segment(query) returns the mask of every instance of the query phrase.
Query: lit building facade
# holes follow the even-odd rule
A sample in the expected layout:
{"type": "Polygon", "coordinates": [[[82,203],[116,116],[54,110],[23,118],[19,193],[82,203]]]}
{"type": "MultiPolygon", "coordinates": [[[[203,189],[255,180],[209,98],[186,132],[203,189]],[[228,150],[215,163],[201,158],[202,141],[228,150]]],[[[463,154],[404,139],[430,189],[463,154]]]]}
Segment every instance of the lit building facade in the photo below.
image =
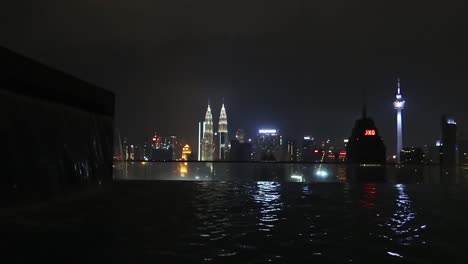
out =
{"type": "Polygon", "coordinates": [[[206,111],[204,125],[203,130],[202,151],[202,155],[201,160],[206,161],[212,161],[213,159],[214,150],[213,129],[213,120],[210,105],[209,103],[206,111]]]}
{"type": "Polygon", "coordinates": [[[255,160],[266,160],[268,161],[279,160],[279,152],[281,151],[282,139],[277,129],[260,129],[255,140],[255,144],[254,155],[255,160]]]}
{"type": "Polygon", "coordinates": [[[403,98],[401,94],[400,84],[400,80],[398,77],[397,86],[397,90],[396,99],[393,104],[394,108],[397,112],[397,141],[396,154],[397,158],[396,159],[397,163],[401,163],[401,153],[403,144],[402,131],[402,111],[405,107],[405,100],[403,100],[403,98]]]}
{"type": "Polygon", "coordinates": [[[162,137],[160,136],[155,132],[151,139],[151,143],[150,145],[151,149],[151,153],[148,158],[149,160],[158,161],[167,161],[172,160],[174,159],[173,152],[174,148],[170,138],[162,137]]]}
{"type": "Polygon", "coordinates": [[[222,107],[223,108],[221,108],[219,121],[218,132],[217,139],[218,137],[218,159],[221,160],[226,160],[227,158],[228,153],[229,149],[228,128],[227,116],[225,107],[223,102],[222,107]]]}
{"type": "Polygon", "coordinates": [[[182,152],[181,159],[183,161],[180,165],[179,171],[181,176],[184,177],[188,174],[188,163],[187,161],[189,157],[191,154],[191,149],[189,145],[187,144],[182,148],[182,152]]]}
{"type": "Polygon", "coordinates": [[[297,162],[298,160],[298,154],[297,141],[292,139],[288,139],[290,140],[287,140],[287,154],[286,161],[293,162],[297,162]]]}

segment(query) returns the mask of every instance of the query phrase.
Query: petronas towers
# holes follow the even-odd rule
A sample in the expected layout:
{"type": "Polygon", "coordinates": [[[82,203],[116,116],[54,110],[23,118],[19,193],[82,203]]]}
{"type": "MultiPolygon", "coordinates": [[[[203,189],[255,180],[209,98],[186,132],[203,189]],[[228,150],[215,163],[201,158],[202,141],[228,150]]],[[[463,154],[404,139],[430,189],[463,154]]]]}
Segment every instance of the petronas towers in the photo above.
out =
{"type": "Polygon", "coordinates": [[[220,112],[220,115],[218,127],[218,135],[217,139],[219,140],[218,145],[219,146],[218,151],[218,156],[219,160],[226,160],[227,158],[228,148],[229,144],[228,137],[228,127],[227,116],[224,104],[224,101],[220,112]]]}
{"type": "Polygon", "coordinates": [[[220,116],[218,126],[218,133],[214,133],[213,124],[213,118],[211,110],[210,103],[208,105],[203,124],[203,137],[200,142],[201,148],[201,160],[205,161],[222,160],[226,160],[229,149],[228,130],[228,126],[226,110],[223,102],[220,113],[220,116]]]}

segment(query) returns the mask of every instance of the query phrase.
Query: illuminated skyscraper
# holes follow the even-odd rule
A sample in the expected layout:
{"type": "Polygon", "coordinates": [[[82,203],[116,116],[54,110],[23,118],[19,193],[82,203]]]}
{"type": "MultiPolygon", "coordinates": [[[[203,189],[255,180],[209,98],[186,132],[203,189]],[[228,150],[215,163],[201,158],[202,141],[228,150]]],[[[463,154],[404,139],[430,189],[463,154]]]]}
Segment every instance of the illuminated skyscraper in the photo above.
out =
{"type": "Polygon", "coordinates": [[[280,149],[282,145],[282,138],[279,134],[279,131],[275,129],[260,129],[255,140],[254,151],[254,156],[255,160],[266,160],[270,161],[274,160],[279,161],[280,159],[280,149]]]}
{"type": "Polygon", "coordinates": [[[397,149],[396,147],[397,155],[397,163],[401,163],[401,154],[403,141],[402,140],[402,111],[405,107],[405,102],[402,97],[400,87],[400,80],[398,77],[397,88],[397,92],[396,99],[393,104],[394,105],[394,109],[397,110],[397,149]]]}
{"type": "Polygon", "coordinates": [[[214,144],[213,139],[213,123],[211,110],[209,102],[208,105],[205,117],[203,138],[202,149],[202,160],[205,161],[212,161],[213,159],[214,144]]]}
{"type": "Polygon", "coordinates": [[[226,160],[228,149],[229,140],[228,139],[228,127],[227,116],[224,104],[224,101],[220,112],[219,124],[218,129],[219,150],[218,157],[221,160],[226,160]]]}

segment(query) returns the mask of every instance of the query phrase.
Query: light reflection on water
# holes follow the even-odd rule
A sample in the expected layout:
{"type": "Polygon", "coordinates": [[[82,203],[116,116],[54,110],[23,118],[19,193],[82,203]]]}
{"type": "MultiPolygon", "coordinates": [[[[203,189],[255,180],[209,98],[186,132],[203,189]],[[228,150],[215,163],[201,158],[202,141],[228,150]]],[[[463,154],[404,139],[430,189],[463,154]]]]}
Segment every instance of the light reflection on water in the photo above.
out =
{"type": "Polygon", "coordinates": [[[256,183],[257,189],[253,196],[255,202],[260,205],[260,214],[258,218],[259,220],[258,226],[259,226],[258,230],[265,232],[271,232],[279,220],[278,213],[282,208],[283,204],[279,201],[281,196],[278,189],[281,187],[281,183],[275,182],[261,181],[256,183]]]}
{"type": "Polygon", "coordinates": [[[396,200],[395,198],[396,205],[396,209],[392,216],[388,221],[387,225],[394,233],[398,243],[405,246],[409,246],[413,244],[426,244],[422,239],[421,235],[427,225],[422,224],[420,227],[414,224],[416,222],[416,213],[413,207],[413,203],[410,198],[406,191],[406,185],[400,184],[396,184],[395,187],[398,192],[396,200]]]}
{"type": "Polygon", "coordinates": [[[194,183],[194,195],[191,201],[196,222],[192,233],[188,232],[181,239],[199,259],[211,262],[224,263],[230,259],[235,263],[252,259],[251,263],[276,262],[282,263],[302,259],[313,261],[320,260],[343,263],[358,262],[368,259],[378,260],[383,263],[392,263],[392,260],[399,259],[411,262],[412,249],[423,252],[430,242],[427,237],[427,223],[420,211],[416,212],[416,206],[411,198],[406,185],[385,185],[372,183],[362,184],[323,184],[285,183],[262,181],[253,183],[211,182],[194,183]]]}

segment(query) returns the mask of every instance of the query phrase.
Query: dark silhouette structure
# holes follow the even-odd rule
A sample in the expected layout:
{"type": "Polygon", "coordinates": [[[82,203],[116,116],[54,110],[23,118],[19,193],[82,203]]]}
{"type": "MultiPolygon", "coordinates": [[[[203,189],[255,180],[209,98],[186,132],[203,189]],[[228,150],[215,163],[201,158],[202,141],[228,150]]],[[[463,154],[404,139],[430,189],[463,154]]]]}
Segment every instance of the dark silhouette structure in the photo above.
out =
{"type": "Polygon", "coordinates": [[[348,180],[369,181],[384,181],[386,178],[386,173],[385,166],[381,166],[386,162],[386,148],[377,128],[373,120],[367,116],[366,106],[363,106],[363,117],[356,121],[346,148],[347,156],[347,162],[351,164],[347,168],[348,180]]]}
{"type": "Polygon", "coordinates": [[[456,158],[457,146],[457,125],[454,119],[448,117],[444,115],[441,120],[441,129],[442,137],[441,144],[440,149],[441,147],[440,163],[442,167],[455,167],[457,162],[456,158]]]}
{"type": "Polygon", "coordinates": [[[0,180],[0,193],[8,197],[48,195],[63,191],[77,189],[84,185],[112,181],[112,162],[114,94],[10,51],[0,47],[0,63],[3,67],[0,73],[0,120],[2,127],[0,136],[5,144],[7,151],[1,152],[2,168],[2,176],[0,180]]]}
{"type": "Polygon", "coordinates": [[[247,142],[242,143],[238,140],[230,140],[231,148],[229,155],[229,159],[232,161],[251,161],[252,159],[252,144],[247,142]]]}
{"type": "Polygon", "coordinates": [[[383,141],[373,120],[367,116],[366,106],[363,106],[363,117],[355,122],[347,148],[347,159],[349,163],[366,164],[383,164],[386,160],[386,148],[383,141]]]}
{"type": "Polygon", "coordinates": [[[151,160],[156,161],[168,161],[173,160],[173,152],[172,148],[166,149],[158,148],[160,149],[153,149],[152,151],[151,160]]]}

